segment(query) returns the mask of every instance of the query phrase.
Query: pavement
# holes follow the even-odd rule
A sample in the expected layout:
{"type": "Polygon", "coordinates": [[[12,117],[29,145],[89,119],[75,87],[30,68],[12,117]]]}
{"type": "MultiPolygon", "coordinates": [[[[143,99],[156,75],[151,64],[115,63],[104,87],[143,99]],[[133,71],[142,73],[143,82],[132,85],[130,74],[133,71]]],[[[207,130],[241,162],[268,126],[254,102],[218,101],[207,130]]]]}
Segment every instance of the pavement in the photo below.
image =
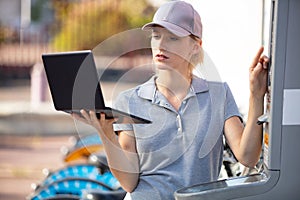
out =
{"type": "Polygon", "coordinates": [[[29,136],[9,135],[1,135],[0,146],[0,196],[0,200],[23,200],[33,191],[31,188],[31,184],[40,182],[46,177],[42,172],[45,168],[52,170],[58,169],[64,166],[63,156],[60,150],[61,147],[70,145],[69,137],[68,135],[54,136],[43,136],[33,135],[29,136]]]}
{"type": "Polygon", "coordinates": [[[66,165],[63,161],[63,156],[60,150],[61,147],[70,145],[70,137],[76,133],[73,119],[66,114],[55,111],[48,97],[45,102],[33,105],[31,101],[31,89],[29,80],[22,80],[0,87],[0,186],[0,200],[23,200],[32,192],[31,183],[37,183],[43,180],[45,176],[42,172],[44,168],[54,170],[66,165]]]}
{"type": "Polygon", "coordinates": [[[46,177],[42,172],[44,168],[55,170],[64,166],[63,155],[60,150],[62,146],[71,146],[70,137],[79,134],[78,130],[83,132],[95,130],[90,127],[75,123],[69,115],[55,110],[48,93],[44,102],[32,102],[31,89],[30,80],[23,80],[21,81],[16,81],[12,84],[8,84],[4,86],[0,86],[0,200],[23,200],[32,192],[31,183],[38,183],[46,177]]]}

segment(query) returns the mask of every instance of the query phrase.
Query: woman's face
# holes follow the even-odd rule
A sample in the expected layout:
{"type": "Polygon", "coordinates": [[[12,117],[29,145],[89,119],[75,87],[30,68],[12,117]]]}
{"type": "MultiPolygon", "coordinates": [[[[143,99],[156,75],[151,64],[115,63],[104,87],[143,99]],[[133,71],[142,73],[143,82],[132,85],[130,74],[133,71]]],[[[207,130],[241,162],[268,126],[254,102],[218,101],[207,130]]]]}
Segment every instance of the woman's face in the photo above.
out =
{"type": "Polygon", "coordinates": [[[151,44],[153,59],[157,69],[164,70],[170,70],[174,69],[181,73],[185,73],[188,68],[191,57],[196,52],[197,46],[196,42],[189,36],[183,37],[179,37],[173,34],[166,29],[162,27],[154,27],[152,33],[151,44]]]}

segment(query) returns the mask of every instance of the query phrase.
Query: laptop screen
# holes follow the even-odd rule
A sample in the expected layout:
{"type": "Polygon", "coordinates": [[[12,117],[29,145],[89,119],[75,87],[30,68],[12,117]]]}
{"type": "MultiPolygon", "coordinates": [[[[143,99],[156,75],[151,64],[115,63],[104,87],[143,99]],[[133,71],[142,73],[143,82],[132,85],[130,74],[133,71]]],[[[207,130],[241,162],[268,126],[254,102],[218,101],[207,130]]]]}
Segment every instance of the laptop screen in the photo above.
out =
{"type": "Polygon", "coordinates": [[[103,109],[105,106],[103,97],[100,86],[96,68],[92,52],[90,51],[77,51],[75,52],[58,53],[48,54],[43,54],[42,57],[50,89],[54,104],[56,110],[68,111],[84,109],[92,110],[95,109],[103,109]]]}

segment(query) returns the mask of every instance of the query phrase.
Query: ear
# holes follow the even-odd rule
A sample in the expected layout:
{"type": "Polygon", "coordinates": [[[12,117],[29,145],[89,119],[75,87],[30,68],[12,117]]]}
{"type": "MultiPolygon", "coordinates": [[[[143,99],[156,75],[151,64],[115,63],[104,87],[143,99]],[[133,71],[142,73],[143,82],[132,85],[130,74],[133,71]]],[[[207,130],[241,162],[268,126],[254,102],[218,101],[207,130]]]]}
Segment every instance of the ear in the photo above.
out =
{"type": "Polygon", "coordinates": [[[202,46],[202,40],[201,39],[197,39],[195,42],[195,39],[193,43],[192,54],[198,54],[202,46]]]}

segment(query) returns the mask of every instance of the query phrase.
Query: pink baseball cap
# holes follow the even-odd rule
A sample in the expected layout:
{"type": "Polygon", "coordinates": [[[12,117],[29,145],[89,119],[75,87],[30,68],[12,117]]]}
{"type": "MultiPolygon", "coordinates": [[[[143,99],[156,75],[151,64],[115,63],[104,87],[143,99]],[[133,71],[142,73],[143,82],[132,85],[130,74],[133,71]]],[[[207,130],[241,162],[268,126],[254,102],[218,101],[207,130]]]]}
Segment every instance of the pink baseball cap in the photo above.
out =
{"type": "Polygon", "coordinates": [[[202,37],[202,25],[200,16],[196,10],[194,9],[192,5],[186,2],[182,1],[172,1],[166,3],[159,7],[154,16],[152,22],[145,24],[142,28],[142,30],[147,30],[154,26],[158,25],[163,27],[179,37],[184,37],[189,35],[193,35],[201,39],[202,37]]]}

